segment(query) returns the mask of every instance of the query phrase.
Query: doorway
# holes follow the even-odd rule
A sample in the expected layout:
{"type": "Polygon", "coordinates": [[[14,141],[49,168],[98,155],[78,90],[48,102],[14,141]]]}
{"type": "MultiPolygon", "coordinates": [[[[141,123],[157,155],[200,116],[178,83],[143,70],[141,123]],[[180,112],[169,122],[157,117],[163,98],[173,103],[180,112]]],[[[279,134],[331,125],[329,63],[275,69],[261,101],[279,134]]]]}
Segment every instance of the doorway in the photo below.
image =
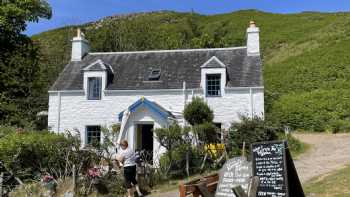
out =
{"type": "Polygon", "coordinates": [[[136,151],[141,151],[144,157],[146,157],[151,160],[153,160],[153,131],[154,125],[152,124],[137,124],[136,139],[136,151]]]}

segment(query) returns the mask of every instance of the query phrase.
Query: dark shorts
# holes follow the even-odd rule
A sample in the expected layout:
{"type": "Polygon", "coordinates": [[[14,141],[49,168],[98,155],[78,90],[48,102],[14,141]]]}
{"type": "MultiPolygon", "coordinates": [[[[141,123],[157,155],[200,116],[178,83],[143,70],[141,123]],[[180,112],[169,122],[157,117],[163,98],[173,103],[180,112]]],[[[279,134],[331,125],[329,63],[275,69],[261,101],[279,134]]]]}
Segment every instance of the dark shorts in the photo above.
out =
{"type": "Polygon", "coordinates": [[[124,172],[125,184],[127,189],[132,188],[132,184],[135,185],[137,184],[136,177],[136,165],[134,166],[130,166],[124,167],[124,172]]]}

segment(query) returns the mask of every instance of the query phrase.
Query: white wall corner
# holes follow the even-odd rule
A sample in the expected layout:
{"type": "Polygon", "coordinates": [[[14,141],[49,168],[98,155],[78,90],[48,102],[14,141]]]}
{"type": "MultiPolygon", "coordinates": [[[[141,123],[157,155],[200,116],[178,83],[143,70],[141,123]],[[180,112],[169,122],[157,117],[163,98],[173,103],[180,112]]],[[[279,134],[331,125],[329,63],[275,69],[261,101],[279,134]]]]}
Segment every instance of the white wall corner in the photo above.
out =
{"type": "Polygon", "coordinates": [[[251,20],[250,25],[247,29],[247,56],[259,56],[260,54],[260,48],[259,33],[260,31],[258,26],[257,28],[254,21],[252,21],[251,20]]]}

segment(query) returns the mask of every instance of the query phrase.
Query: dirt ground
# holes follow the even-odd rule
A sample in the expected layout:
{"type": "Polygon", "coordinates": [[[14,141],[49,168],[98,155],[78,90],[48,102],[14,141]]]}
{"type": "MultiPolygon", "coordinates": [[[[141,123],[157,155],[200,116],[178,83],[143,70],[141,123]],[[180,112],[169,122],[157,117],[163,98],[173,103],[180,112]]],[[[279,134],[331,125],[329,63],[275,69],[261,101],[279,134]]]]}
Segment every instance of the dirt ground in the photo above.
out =
{"type": "MultiPolygon", "coordinates": [[[[300,140],[311,145],[310,149],[305,153],[299,156],[294,162],[296,168],[300,179],[302,183],[306,182],[312,178],[323,175],[326,175],[331,172],[346,166],[346,165],[350,165],[350,134],[345,134],[305,133],[292,134],[300,140]]],[[[160,196],[175,197],[179,196],[178,190],[175,190],[164,193],[154,193],[149,196],[156,197],[160,196]]]]}
{"type": "Polygon", "coordinates": [[[327,134],[324,133],[320,134],[295,134],[294,136],[300,140],[311,145],[310,150],[304,154],[300,155],[298,159],[294,162],[301,182],[305,182],[316,176],[326,175],[331,172],[346,166],[350,164],[350,134],[327,134]]]}

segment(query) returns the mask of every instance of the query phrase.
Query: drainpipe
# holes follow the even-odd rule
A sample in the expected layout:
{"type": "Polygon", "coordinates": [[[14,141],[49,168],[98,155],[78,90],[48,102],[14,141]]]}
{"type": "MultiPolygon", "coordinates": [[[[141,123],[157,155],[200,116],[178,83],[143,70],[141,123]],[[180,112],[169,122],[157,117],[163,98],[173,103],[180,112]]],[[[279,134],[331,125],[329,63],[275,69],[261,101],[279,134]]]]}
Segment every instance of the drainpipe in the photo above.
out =
{"type": "Polygon", "coordinates": [[[58,91],[58,100],[57,115],[57,133],[59,133],[60,129],[60,119],[61,105],[61,93],[62,92],[58,91]]]}
{"type": "Polygon", "coordinates": [[[254,104],[253,101],[254,103],[253,94],[253,89],[251,88],[249,88],[250,102],[250,115],[252,119],[254,115],[254,104]]]}
{"type": "MultiPolygon", "coordinates": [[[[187,82],[183,81],[183,95],[184,99],[183,97],[184,101],[184,109],[187,103],[187,96],[186,83],[187,82]]],[[[186,125],[186,121],[184,117],[184,114],[183,117],[183,123],[185,127],[186,125]]]]}

